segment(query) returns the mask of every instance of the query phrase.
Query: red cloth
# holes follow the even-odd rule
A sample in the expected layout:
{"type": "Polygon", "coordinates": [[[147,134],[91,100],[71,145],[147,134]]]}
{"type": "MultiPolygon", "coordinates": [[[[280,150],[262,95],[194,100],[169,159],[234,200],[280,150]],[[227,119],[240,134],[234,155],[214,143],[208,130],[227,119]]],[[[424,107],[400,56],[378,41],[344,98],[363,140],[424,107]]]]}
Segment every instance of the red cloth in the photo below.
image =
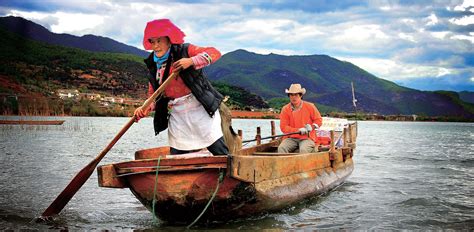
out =
{"type": "MultiPolygon", "coordinates": [[[[170,98],[178,98],[187,95],[191,93],[191,91],[186,85],[180,76],[177,77],[172,80],[171,79],[169,84],[165,90],[165,95],[170,98]]],[[[221,57],[221,53],[216,49],[212,47],[200,47],[190,44],[189,43],[188,49],[188,53],[190,57],[199,56],[203,53],[206,53],[210,58],[210,63],[214,63],[216,61],[221,57]]],[[[149,92],[148,90],[149,96],[153,93],[153,89],[150,83],[149,86],[149,92]]],[[[157,71],[161,72],[162,77],[164,70],[164,65],[163,68],[157,71]]],[[[170,73],[173,73],[173,68],[171,66],[170,73]]],[[[194,66],[189,68],[195,68],[194,66]]]]}
{"type": "Polygon", "coordinates": [[[166,36],[168,36],[172,44],[180,44],[184,43],[184,39],[185,34],[176,26],[168,19],[158,19],[160,20],[155,20],[148,22],[144,31],[143,44],[145,50],[154,50],[151,44],[148,40],[151,38],[166,36]]]}
{"type": "MultiPolygon", "coordinates": [[[[280,114],[280,128],[283,133],[289,133],[296,132],[307,124],[311,125],[316,124],[320,127],[322,124],[322,118],[319,111],[313,103],[302,101],[302,105],[300,109],[292,112],[291,106],[291,102],[283,107],[280,114]]],[[[308,139],[308,135],[293,134],[288,137],[300,139],[308,139]]],[[[315,130],[314,130],[309,133],[309,138],[318,143],[316,135],[315,130]]]]}

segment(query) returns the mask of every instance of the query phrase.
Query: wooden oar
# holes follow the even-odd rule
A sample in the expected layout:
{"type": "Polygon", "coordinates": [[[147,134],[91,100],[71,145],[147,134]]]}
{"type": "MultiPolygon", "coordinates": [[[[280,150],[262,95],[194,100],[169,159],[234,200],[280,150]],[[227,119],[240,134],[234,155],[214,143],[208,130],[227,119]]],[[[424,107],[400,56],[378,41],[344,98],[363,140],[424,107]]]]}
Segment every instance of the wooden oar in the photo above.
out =
{"type": "MultiPolygon", "coordinates": [[[[271,136],[260,138],[261,139],[267,139],[280,137],[285,136],[296,134],[300,134],[299,130],[298,132],[293,132],[285,134],[271,136]]],[[[242,143],[246,143],[255,141],[258,139],[253,139],[251,140],[246,140],[242,141],[242,143]]]]}
{"type": "MultiPolygon", "coordinates": [[[[99,155],[80,171],[76,175],[66,187],[41,215],[40,220],[46,220],[51,217],[60,213],[61,211],[88,179],[94,171],[96,167],[100,161],[130,127],[134,123],[136,119],[135,114],[119,132],[108,145],[99,155]]],[[[173,72],[153,94],[146,100],[142,106],[143,109],[147,109],[154,101],[159,95],[161,95],[168,84],[170,80],[176,76],[178,72],[173,72]]]]}

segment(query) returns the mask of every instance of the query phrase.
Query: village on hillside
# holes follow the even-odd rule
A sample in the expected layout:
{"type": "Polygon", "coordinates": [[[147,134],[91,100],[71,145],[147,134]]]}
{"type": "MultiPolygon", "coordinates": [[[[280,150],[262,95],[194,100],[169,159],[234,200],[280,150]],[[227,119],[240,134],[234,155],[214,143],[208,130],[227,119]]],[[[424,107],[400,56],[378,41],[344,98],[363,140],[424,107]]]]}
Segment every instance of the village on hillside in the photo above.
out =
{"type": "Polygon", "coordinates": [[[113,104],[121,104],[126,105],[137,106],[141,105],[144,101],[131,98],[120,97],[116,96],[109,96],[104,94],[94,93],[82,93],[76,89],[58,89],[56,93],[59,98],[64,100],[68,99],[72,99],[78,101],[85,99],[92,101],[97,101],[103,107],[109,107],[113,104]]]}
{"type": "MultiPolygon", "coordinates": [[[[3,115],[36,116],[122,116],[129,117],[133,115],[134,109],[140,106],[145,101],[142,99],[136,99],[128,97],[113,96],[102,93],[92,92],[82,92],[77,89],[58,89],[48,97],[38,95],[14,94],[0,93],[0,110],[3,115]]],[[[360,112],[356,113],[331,112],[322,115],[357,120],[386,121],[439,121],[439,118],[419,115],[383,115],[360,112]]],[[[272,109],[248,109],[244,110],[231,107],[232,111],[232,117],[246,119],[279,119],[279,111],[272,109]]]]}
{"type": "Polygon", "coordinates": [[[131,98],[107,95],[102,93],[86,92],[81,92],[77,89],[59,89],[47,97],[41,95],[21,94],[8,94],[4,93],[0,94],[0,110],[3,115],[38,116],[130,116],[134,109],[142,104],[144,100],[131,98]]]}

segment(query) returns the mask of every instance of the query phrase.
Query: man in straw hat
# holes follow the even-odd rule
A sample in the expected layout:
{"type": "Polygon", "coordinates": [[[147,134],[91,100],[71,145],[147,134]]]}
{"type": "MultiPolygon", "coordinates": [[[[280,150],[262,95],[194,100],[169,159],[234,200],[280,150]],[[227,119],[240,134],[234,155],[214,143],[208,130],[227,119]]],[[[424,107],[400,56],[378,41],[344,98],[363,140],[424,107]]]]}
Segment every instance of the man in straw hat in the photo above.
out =
{"type": "Polygon", "coordinates": [[[283,133],[299,132],[299,134],[294,134],[284,138],[284,139],[278,148],[278,153],[288,153],[293,152],[299,148],[299,153],[307,153],[314,152],[316,139],[317,139],[315,129],[318,129],[322,123],[322,118],[319,111],[313,103],[307,102],[302,100],[303,95],[306,93],[306,89],[302,88],[300,84],[291,84],[290,88],[285,90],[291,102],[283,107],[280,114],[280,128],[283,133]]]}
{"type": "Polygon", "coordinates": [[[230,153],[224,141],[221,126],[221,118],[218,110],[224,97],[218,91],[214,89],[209,81],[204,75],[201,69],[215,62],[221,57],[220,51],[212,47],[200,47],[192,44],[184,43],[184,33],[168,19],[161,19],[148,22],[144,32],[143,43],[145,50],[153,50],[145,61],[150,74],[149,79],[149,95],[156,91],[171,73],[179,70],[179,75],[171,80],[164,90],[164,97],[159,98],[152,107],[145,109],[140,107],[134,112],[137,120],[146,116],[151,110],[155,110],[154,123],[155,135],[167,128],[171,154],[184,154],[206,148],[214,155],[225,155],[230,153]]]}

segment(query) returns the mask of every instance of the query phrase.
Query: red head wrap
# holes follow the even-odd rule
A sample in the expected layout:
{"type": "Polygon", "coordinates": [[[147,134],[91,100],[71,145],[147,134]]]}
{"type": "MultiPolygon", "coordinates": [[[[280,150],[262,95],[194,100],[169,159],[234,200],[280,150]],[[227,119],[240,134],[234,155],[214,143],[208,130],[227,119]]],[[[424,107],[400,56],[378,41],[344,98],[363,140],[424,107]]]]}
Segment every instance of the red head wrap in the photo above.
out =
{"type": "Polygon", "coordinates": [[[185,43],[183,39],[185,35],[183,32],[168,19],[157,19],[159,20],[154,20],[147,23],[144,33],[143,41],[143,45],[146,50],[151,50],[153,49],[151,44],[148,40],[151,38],[166,36],[168,36],[172,44],[180,44],[185,43]]]}

